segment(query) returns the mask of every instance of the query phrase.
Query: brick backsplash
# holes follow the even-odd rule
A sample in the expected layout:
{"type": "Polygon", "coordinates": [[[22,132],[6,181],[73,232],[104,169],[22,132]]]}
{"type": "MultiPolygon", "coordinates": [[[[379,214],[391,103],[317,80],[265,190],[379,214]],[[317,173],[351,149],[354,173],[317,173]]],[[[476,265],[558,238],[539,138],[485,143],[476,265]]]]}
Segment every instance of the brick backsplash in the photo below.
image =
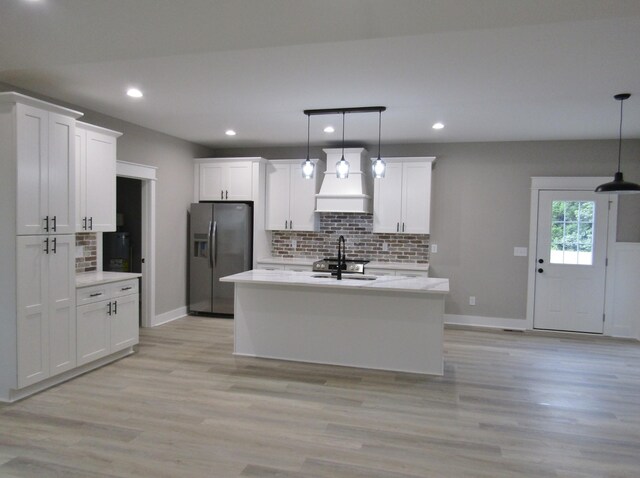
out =
{"type": "Polygon", "coordinates": [[[79,253],[76,254],[75,264],[76,268],[76,272],[84,272],[95,271],[97,268],[97,238],[96,233],[76,233],[76,248],[81,247],[83,248],[82,254],[79,258],[79,253]]]}
{"type": "Polygon", "coordinates": [[[316,232],[286,231],[272,231],[272,256],[285,258],[302,257],[333,257],[337,255],[337,240],[340,235],[345,236],[347,251],[347,257],[367,259],[379,262],[428,263],[429,241],[429,235],[415,234],[401,234],[373,233],[373,216],[364,214],[342,213],[320,213],[320,230],[316,232]],[[296,250],[292,246],[292,240],[296,240],[296,250]],[[387,250],[383,251],[383,243],[387,243],[387,250]]]}

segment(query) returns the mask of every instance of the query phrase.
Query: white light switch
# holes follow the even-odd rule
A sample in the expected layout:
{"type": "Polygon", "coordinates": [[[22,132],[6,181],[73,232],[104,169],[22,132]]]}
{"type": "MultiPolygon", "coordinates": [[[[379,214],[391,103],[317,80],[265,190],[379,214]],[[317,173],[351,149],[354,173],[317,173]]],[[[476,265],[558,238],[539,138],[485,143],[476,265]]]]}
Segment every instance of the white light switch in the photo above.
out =
{"type": "Polygon", "coordinates": [[[76,258],[80,258],[84,257],[84,246],[76,246],[75,256],[76,258]]]}
{"type": "Polygon", "coordinates": [[[525,257],[528,255],[528,248],[526,247],[514,247],[514,256],[525,257]]]}
{"type": "Polygon", "coordinates": [[[298,240],[295,239],[291,240],[291,245],[292,249],[296,250],[297,246],[297,241],[298,240]]]}
{"type": "Polygon", "coordinates": [[[388,243],[384,242],[382,245],[382,251],[388,251],[388,243]]]}
{"type": "Polygon", "coordinates": [[[469,299],[469,305],[474,306],[476,305],[476,297],[474,296],[470,296],[469,299]]]}
{"type": "Polygon", "coordinates": [[[437,244],[432,244],[430,247],[430,252],[433,253],[437,253],[437,244]]]}

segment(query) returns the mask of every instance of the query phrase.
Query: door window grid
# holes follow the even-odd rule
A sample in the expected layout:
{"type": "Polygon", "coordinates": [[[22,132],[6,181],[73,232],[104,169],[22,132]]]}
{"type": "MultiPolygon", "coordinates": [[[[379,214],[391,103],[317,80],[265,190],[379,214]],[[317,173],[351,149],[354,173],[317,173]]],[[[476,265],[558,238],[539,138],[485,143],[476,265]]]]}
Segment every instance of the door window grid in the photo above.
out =
{"type": "Polygon", "coordinates": [[[552,210],[550,263],[555,264],[588,265],[593,265],[593,227],[595,208],[595,201],[552,201],[552,210]]]}

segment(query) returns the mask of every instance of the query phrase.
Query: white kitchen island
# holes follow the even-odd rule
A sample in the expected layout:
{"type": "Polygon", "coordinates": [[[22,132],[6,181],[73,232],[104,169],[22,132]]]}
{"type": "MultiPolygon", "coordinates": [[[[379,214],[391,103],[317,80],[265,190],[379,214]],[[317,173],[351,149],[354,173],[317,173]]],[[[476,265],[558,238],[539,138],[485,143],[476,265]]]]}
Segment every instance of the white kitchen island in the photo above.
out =
{"type": "Polygon", "coordinates": [[[445,295],[449,292],[449,279],[421,277],[381,276],[373,280],[357,280],[349,277],[368,277],[344,274],[342,281],[315,273],[280,270],[253,270],[225,277],[220,281],[235,282],[234,354],[239,355],[436,375],[443,375],[443,320],[445,295]]]}

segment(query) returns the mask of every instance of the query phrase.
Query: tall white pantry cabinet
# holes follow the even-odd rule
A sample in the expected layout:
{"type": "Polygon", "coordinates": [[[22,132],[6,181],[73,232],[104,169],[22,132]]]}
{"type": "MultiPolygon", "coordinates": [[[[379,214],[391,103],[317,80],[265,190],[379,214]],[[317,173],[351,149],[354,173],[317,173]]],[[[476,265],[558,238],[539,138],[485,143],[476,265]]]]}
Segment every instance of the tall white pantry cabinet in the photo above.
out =
{"type": "Polygon", "coordinates": [[[0,93],[0,245],[0,400],[10,400],[12,392],[76,367],[76,335],[75,238],[76,217],[75,170],[75,121],[82,113],[14,93],[0,93]]]}

